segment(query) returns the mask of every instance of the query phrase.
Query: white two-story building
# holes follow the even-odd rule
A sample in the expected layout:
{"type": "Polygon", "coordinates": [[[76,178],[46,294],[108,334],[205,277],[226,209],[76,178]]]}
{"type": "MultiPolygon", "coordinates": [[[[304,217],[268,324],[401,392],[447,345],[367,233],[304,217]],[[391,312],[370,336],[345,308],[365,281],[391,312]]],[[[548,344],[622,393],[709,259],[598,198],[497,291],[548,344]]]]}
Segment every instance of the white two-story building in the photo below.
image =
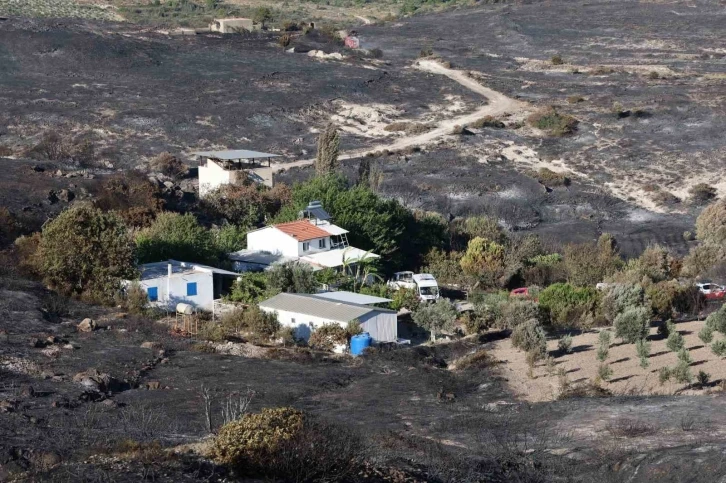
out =
{"type": "Polygon", "coordinates": [[[229,258],[234,262],[235,269],[239,271],[251,271],[264,270],[277,263],[296,261],[310,265],[313,269],[340,268],[353,265],[364,260],[373,260],[380,256],[348,245],[347,236],[348,231],[332,223],[328,214],[317,201],[310,203],[306,209],[301,212],[301,219],[291,222],[272,225],[247,233],[247,249],[229,254],[229,258]]]}

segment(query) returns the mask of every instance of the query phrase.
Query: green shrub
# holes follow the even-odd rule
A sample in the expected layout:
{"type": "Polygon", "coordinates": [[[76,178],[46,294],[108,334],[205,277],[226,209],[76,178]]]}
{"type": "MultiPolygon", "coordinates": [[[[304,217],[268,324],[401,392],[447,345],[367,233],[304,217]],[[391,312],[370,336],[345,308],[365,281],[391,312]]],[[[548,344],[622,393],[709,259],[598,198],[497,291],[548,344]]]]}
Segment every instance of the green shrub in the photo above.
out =
{"type": "Polygon", "coordinates": [[[137,253],[140,263],[156,262],[171,259],[183,260],[188,262],[211,263],[216,261],[218,255],[212,232],[200,225],[195,217],[190,213],[182,215],[177,213],[163,212],[158,214],[154,222],[147,228],[141,230],[136,237],[137,253]]]}
{"type": "Polygon", "coordinates": [[[569,186],[571,183],[571,179],[563,173],[557,172],[545,167],[538,170],[533,176],[542,184],[549,187],[565,186],[569,186]]]}
{"type": "Polygon", "coordinates": [[[666,345],[669,350],[673,352],[677,352],[684,348],[685,342],[683,337],[674,327],[668,331],[670,332],[666,342],[666,345]]]}
{"type": "Polygon", "coordinates": [[[234,468],[256,467],[264,464],[283,442],[294,437],[303,429],[303,413],[287,406],[281,408],[265,408],[260,413],[252,414],[246,414],[239,419],[228,423],[221,427],[212,447],[211,455],[213,460],[220,464],[234,468]]]}
{"type": "Polygon", "coordinates": [[[478,129],[487,127],[492,128],[505,128],[505,124],[502,121],[498,120],[492,116],[486,116],[475,121],[468,126],[478,129]]]}
{"type": "Polygon", "coordinates": [[[124,302],[124,306],[127,311],[135,315],[143,314],[149,302],[147,293],[136,281],[126,288],[124,302]]]}
{"type": "Polygon", "coordinates": [[[699,331],[698,336],[701,341],[705,344],[710,344],[713,340],[713,333],[714,331],[710,326],[706,325],[699,331]]]}
{"type": "Polygon", "coordinates": [[[600,364],[598,368],[598,373],[597,377],[601,380],[606,381],[610,380],[613,375],[613,371],[609,364],[600,364]]]}
{"type": "Polygon", "coordinates": [[[668,367],[661,367],[658,372],[659,382],[662,386],[665,382],[669,381],[673,374],[672,375],[672,371],[673,370],[668,367]]]}
{"type": "Polygon", "coordinates": [[[151,169],[162,173],[173,178],[178,178],[184,176],[188,171],[188,167],[179,159],[168,152],[162,152],[150,161],[151,169]]]}
{"type": "Polygon", "coordinates": [[[454,305],[447,299],[441,298],[432,303],[421,305],[413,315],[413,319],[416,324],[430,332],[432,341],[436,341],[436,335],[442,332],[449,332],[454,330],[458,313],[454,305]]]}
{"type": "Polygon", "coordinates": [[[578,123],[577,119],[569,115],[560,114],[553,106],[548,108],[542,109],[529,116],[528,121],[530,125],[538,129],[545,131],[554,136],[562,136],[574,133],[577,127],[578,123]]]}
{"type": "Polygon", "coordinates": [[[684,347],[678,351],[677,356],[679,360],[680,361],[684,362],[690,365],[693,361],[691,356],[688,350],[684,347]]]}
{"type": "Polygon", "coordinates": [[[318,350],[329,351],[333,351],[336,345],[345,345],[348,341],[348,336],[346,329],[335,323],[330,323],[317,327],[310,336],[308,343],[311,348],[318,350]]]}
{"type": "Polygon", "coordinates": [[[641,339],[635,342],[636,348],[636,352],[639,358],[641,368],[646,369],[649,365],[649,359],[651,350],[651,346],[650,342],[645,339],[641,339]]]}
{"type": "Polygon", "coordinates": [[[26,262],[40,274],[47,285],[65,295],[83,295],[92,301],[105,302],[111,301],[121,288],[121,281],[125,279],[134,279],[137,274],[133,241],[122,219],[114,213],[105,213],[89,204],[83,203],[74,205],[61,213],[58,217],[44,225],[36,252],[32,253],[26,262]]]}
{"type": "Polygon", "coordinates": [[[537,303],[529,300],[515,299],[510,299],[505,303],[501,305],[501,317],[496,324],[501,328],[514,329],[519,325],[525,322],[533,319],[539,322],[543,320],[541,309],[537,303]]]}
{"type": "Polygon", "coordinates": [[[268,341],[272,339],[281,327],[275,313],[268,313],[262,310],[256,305],[252,305],[244,309],[238,309],[228,313],[223,316],[220,321],[220,325],[227,334],[242,334],[253,339],[260,341],[268,341]]]}
{"type": "Polygon", "coordinates": [[[491,364],[492,360],[486,351],[482,349],[475,352],[467,355],[460,359],[456,364],[456,368],[462,370],[468,368],[478,368],[485,367],[491,364]]]}
{"type": "Polygon", "coordinates": [[[398,311],[404,308],[412,312],[416,312],[421,304],[420,300],[415,290],[411,289],[402,288],[394,292],[390,305],[392,309],[398,311]]]}
{"type": "Polygon", "coordinates": [[[641,286],[637,284],[618,284],[608,288],[602,298],[601,304],[603,315],[610,321],[614,321],[617,316],[622,313],[631,308],[641,307],[649,305],[645,292],[641,286]]]}
{"type": "Polygon", "coordinates": [[[598,338],[598,342],[599,344],[597,354],[597,358],[603,363],[607,358],[609,353],[609,349],[611,342],[611,334],[609,330],[604,330],[599,333],[598,338]]]}
{"type": "Polygon", "coordinates": [[[352,320],[347,323],[345,330],[348,341],[352,337],[363,333],[363,328],[358,320],[352,320]]]}
{"type": "Polygon", "coordinates": [[[349,481],[355,470],[360,468],[365,449],[358,435],[342,427],[329,423],[291,408],[268,409],[256,414],[246,414],[241,418],[223,426],[215,440],[211,453],[212,459],[216,462],[234,469],[242,479],[258,476],[265,481],[311,482],[316,481],[349,481]]]}
{"type": "Polygon", "coordinates": [[[554,325],[562,327],[567,326],[572,319],[571,314],[578,309],[594,313],[599,299],[599,293],[594,288],[588,287],[579,288],[567,283],[558,283],[550,286],[541,291],[538,298],[539,305],[545,310],[549,312],[550,320],[554,325]]]}
{"type": "Polygon", "coordinates": [[[672,376],[676,382],[681,383],[690,383],[692,380],[692,376],[689,363],[682,360],[680,360],[672,370],[672,376]]]}
{"type": "Polygon", "coordinates": [[[714,354],[720,357],[726,357],[726,339],[722,339],[714,342],[711,345],[711,349],[714,354]]]}
{"type": "Polygon", "coordinates": [[[551,57],[551,63],[554,65],[560,65],[564,64],[563,58],[558,54],[557,54],[551,57]]]}
{"type": "Polygon", "coordinates": [[[546,336],[541,323],[535,319],[531,319],[516,326],[513,331],[511,337],[512,346],[528,353],[537,354],[539,359],[546,355],[546,336]]]}
{"type": "Polygon", "coordinates": [[[280,341],[284,347],[296,345],[297,341],[296,332],[295,328],[291,327],[281,327],[277,332],[274,337],[276,339],[280,340],[280,341]]]}
{"type": "Polygon", "coordinates": [[[705,322],[705,326],[711,329],[719,332],[726,335],[726,307],[723,306],[716,311],[712,313],[707,317],[705,322]]]}
{"type": "Polygon", "coordinates": [[[645,307],[637,307],[633,308],[629,308],[620,314],[615,319],[614,324],[616,336],[629,343],[634,343],[639,340],[647,337],[649,331],[650,317],[650,310],[645,307]]]}
{"type": "Polygon", "coordinates": [[[572,346],[573,338],[571,334],[567,334],[559,339],[558,344],[558,350],[563,353],[572,353],[572,346]]]}
{"type": "Polygon", "coordinates": [[[265,272],[246,272],[239,275],[233,284],[229,297],[233,302],[242,302],[248,304],[253,304],[262,301],[273,294],[268,285],[268,278],[265,272]]]}

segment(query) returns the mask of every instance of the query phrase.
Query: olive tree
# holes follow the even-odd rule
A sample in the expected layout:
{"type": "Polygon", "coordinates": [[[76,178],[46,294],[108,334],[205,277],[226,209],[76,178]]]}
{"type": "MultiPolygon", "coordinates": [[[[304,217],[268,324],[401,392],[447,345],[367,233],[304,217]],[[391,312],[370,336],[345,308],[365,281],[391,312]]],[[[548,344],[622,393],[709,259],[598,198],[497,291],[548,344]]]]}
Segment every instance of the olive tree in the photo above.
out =
{"type": "Polygon", "coordinates": [[[454,329],[454,324],[457,317],[457,311],[454,305],[447,299],[441,298],[434,303],[421,305],[417,311],[413,315],[414,322],[431,333],[431,339],[435,342],[437,333],[444,331],[450,331],[454,329]]]}
{"type": "Polygon", "coordinates": [[[43,227],[37,252],[34,257],[36,268],[46,284],[67,295],[87,295],[98,301],[108,301],[120,287],[121,280],[135,278],[137,274],[134,246],[133,241],[122,219],[114,212],[103,212],[89,204],[75,204],[43,227]]]}

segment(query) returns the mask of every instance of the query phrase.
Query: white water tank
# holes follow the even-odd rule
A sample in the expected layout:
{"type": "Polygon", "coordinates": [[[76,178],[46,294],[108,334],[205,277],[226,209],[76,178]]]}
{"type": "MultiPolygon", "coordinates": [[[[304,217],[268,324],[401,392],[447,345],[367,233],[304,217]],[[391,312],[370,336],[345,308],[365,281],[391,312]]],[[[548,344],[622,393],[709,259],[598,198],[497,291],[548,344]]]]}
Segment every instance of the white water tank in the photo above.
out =
{"type": "Polygon", "coordinates": [[[192,305],[185,303],[178,303],[176,307],[176,312],[180,314],[187,315],[192,315],[194,312],[194,308],[192,305]]]}

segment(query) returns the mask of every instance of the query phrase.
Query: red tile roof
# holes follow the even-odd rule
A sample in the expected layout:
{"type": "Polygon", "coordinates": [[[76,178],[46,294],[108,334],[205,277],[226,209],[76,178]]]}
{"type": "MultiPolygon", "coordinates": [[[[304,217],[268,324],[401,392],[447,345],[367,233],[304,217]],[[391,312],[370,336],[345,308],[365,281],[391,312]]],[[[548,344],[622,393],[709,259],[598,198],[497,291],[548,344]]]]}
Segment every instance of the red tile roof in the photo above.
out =
{"type": "Polygon", "coordinates": [[[318,238],[323,238],[331,235],[327,232],[305,220],[299,220],[291,222],[273,225],[278,229],[300,241],[306,241],[318,238]]]}

